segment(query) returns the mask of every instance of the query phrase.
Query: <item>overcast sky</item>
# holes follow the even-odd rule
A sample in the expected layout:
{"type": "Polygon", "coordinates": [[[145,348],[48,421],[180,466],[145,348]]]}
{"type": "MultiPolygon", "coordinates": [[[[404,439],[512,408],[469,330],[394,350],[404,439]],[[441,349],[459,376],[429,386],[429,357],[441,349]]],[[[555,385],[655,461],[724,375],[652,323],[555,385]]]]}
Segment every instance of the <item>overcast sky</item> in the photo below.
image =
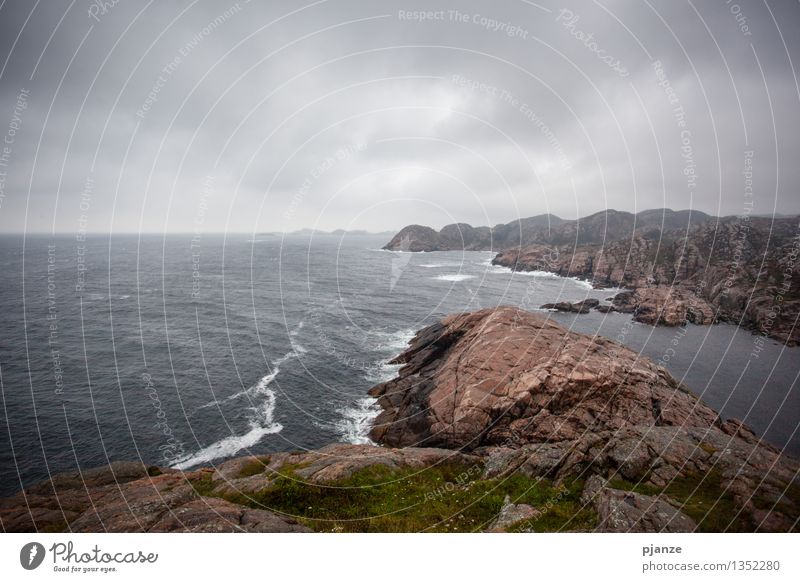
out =
{"type": "Polygon", "coordinates": [[[751,207],[759,214],[800,213],[800,93],[795,68],[800,66],[800,7],[796,1],[743,2],[617,1],[551,3],[520,0],[472,2],[402,1],[226,2],[62,1],[6,0],[0,9],[0,170],[0,231],[247,231],[281,231],[302,228],[392,230],[413,222],[439,227],[457,221],[491,225],[548,211],[569,219],[606,209],[695,208],[714,214],[740,214],[751,207]]]}

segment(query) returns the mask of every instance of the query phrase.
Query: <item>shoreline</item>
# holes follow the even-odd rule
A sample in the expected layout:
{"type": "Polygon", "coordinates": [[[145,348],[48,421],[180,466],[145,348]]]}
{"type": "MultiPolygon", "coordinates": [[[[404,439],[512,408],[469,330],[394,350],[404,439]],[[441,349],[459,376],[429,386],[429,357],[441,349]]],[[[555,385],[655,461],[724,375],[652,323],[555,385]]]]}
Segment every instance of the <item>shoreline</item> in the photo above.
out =
{"type": "Polygon", "coordinates": [[[722,418],[662,368],[613,340],[572,332],[545,317],[508,306],[454,314],[418,331],[405,351],[392,361],[402,366],[397,377],[373,387],[369,393],[382,409],[368,436],[378,445],[334,444],[315,450],[234,457],[213,465],[185,471],[123,462],[85,471],[59,474],[0,501],[0,520],[5,531],[148,531],[152,532],[205,531],[301,532],[318,531],[795,531],[800,513],[800,462],[764,442],[739,420],[722,418]]]}

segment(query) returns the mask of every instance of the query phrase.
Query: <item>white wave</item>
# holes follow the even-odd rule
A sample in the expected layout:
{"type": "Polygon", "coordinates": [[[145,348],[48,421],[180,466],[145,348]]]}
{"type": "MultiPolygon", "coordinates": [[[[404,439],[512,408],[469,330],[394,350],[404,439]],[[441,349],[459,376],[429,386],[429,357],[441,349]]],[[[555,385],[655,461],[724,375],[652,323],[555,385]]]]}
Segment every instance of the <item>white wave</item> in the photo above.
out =
{"type": "Polygon", "coordinates": [[[552,272],[536,270],[530,271],[516,271],[511,269],[511,268],[499,265],[491,265],[492,268],[487,271],[497,274],[507,274],[523,276],[529,276],[541,278],[549,278],[558,279],[565,278],[552,272]]]}
{"type": "Polygon", "coordinates": [[[302,354],[307,353],[307,350],[300,344],[289,339],[293,349],[271,363],[271,372],[262,377],[257,384],[227,397],[221,401],[215,400],[199,406],[198,409],[208,408],[217,405],[221,402],[228,402],[246,396],[252,397],[271,384],[279,374],[281,365],[294,358],[302,354]]]}
{"type": "Polygon", "coordinates": [[[420,267],[425,268],[434,268],[455,267],[459,267],[462,263],[452,262],[443,262],[441,263],[429,263],[417,265],[420,267]]]}
{"type": "Polygon", "coordinates": [[[379,249],[375,249],[369,248],[368,251],[375,252],[383,252],[401,254],[411,254],[409,255],[418,254],[424,254],[435,251],[405,251],[401,250],[379,249]]]}
{"type": "Polygon", "coordinates": [[[469,279],[475,278],[475,275],[462,274],[458,273],[460,274],[456,274],[440,275],[433,278],[437,280],[453,282],[457,282],[469,279]]]}
{"type": "Polygon", "coordinates": [[[353,444],[375,444],[368,436],[374,420],[381,412],[381,408],[377,403],[376,399],[369,397],[359,399],[352,407],[337,410],[343,417],[334,424],[344,441],[353,444]]]}
{"type": "MultiPolygon", "coordinates": [[[[292,350],[273,362],[269,373],[260,378],[258,382],[247,389],[227,397],[224,401],[230,401],[246,396],[252,404],[249,425],[250,430],[243,435],[232,435],[214,443],[194,453],[185,456],[171,466],[177,469],[184,469],[219,458],[229,457],[244,449],[257,444],[265,435],[279,433],[284,426],[274,421],[274,412],[276,405],[276,393],[269,387],[280,372],[280,366],[289,360],[306,352],[305,348],[293,340],[304,326],[302,321],[289,333],[292,350]]],[[[198,407],[203,408],[218,405],[219,401],[213,401],[198,407]]]]}
{"type": "Polygon", "coordinates": [[[408,328],[390,332],[375,330],[370,331],[366,337],[364,345],[371,347],[372,350],[383,354],[388,354],[392,356],[399,354],[407,348],[409,342],[413,339],[416,334],[416,330],[408,328]]]}
{"type": "Polygon", "coordinates": [[[514,273],[512,270],[506,267],[501,266],[497,265],[489,264],[485,266],[485,272],[491,274],[501,274],[506,275],[514,273]]]}
{"type": "Polygon", "coordinates": [[[256,385],[246,391],[232,396],[228,400],[247,394],[262,401],[251,408],[252,413],[249,423],[250,430],[242,435],[232,435],[211,444],[194,453],[184,456],[171,466],[176,469],[183,470],[199,464],[206,463],[219,458],[229,457],[244,449],[257,444],[265,435],[279,433],[283,427],[280,423],[274,422],[274,412],[276,405],[276,394],[268,387],[275,378],[280,370],[276,369],[272,372],[262,377],[256,385]]]}
{"type": "Polygon", "coordinates": [[[593,285],[588,281],[579,279],[580,278],[574,277],[570,279],[572,280],[580,286],[581,286],[587,289],[594,289],[593,285]]]}
{"type": "Polygon", "coordinates": [[[130,295],[120,295],[119,298],[120,300],[124,300],[130,298],[130,295]]]}
{"type": "Polygon", "coordinates": [[[280,370],[277,366],[273,366],[273,371],[261,378],[257,385],[253,386],[224,398],[223,400],[215,400],[199,406],[198,409],[202,409],[211,407],[217,405],[222,402],[228,402],[252,394],[257,386],[261,384],[268,386],[277,376],[280,370]]]}
{"type": "Polygon", "coordinates": [[[498,274],[508,274],[524,276],[529,276],[539,278],[560,279],[573,281],[580,286],[589,289],[595,289],[589,281],[583,280],[577,277],[566,277],[547,271],[534,270],[532,271],[515,271],[507,267],[496,265],[491,265],[492,268],[486,270],[488,271],[486,272],[498,274]]]}
{"type": "Polygon", "coordinates": [[[298,355],[307,353],[307,349],[296,339],[304,326],[304,321],[300,321],[296,327],[291,331],[289,333],[290,344],[293,351],[283,356],[283,362],[298,355]]]}
{"type": "Polygon", "coordinates": [[[390,364],[386,362],[382,362],[373,367],[372,367],[365,371],[364,376],[369,381],[376,384],[386,382],[396,377],[398,370],[403,366],[400,364],[390,364]]]}
{"type": "Polygon", "coordinates": [[[211,462],[213,460],[232,456],[244,449],[251,447],[260,441],[265,435],[279,432],[283,427],[278,423],[267,426],[262,426],[255,424],[251,424],[250,431],[240,436],[232,435],[214,443],[190,455],[184,457],[172,465],[173,469],[183,470],[199,464],[211,462]]]}

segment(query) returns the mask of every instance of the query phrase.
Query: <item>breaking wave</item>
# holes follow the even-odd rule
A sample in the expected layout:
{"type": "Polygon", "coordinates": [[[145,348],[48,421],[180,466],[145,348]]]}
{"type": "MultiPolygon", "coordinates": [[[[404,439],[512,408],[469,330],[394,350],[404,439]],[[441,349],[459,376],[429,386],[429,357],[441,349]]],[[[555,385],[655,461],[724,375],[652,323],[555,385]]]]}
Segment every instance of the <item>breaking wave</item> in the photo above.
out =
{"type": "Polygon", "coordinates": [[[453,282],[457,282],[469,279],[475,278],[475,275],[462,274],[460,273],[458,274],[454,274],[440,275],[433,278],[437,280],[453,282]]]}
{"type": "MultiPolygon", "coordinates": [[[[274,413],[276,406],[276,394],[270,387],[280,372],[281,365],[307,351],[296,339],[303,327],[302,320],[289,334],[292,350],[271,363],[270,372],[265,375],[253,386],[225,398],[222,403],[245,397],[251,402],[250,413],[248,421],[249,431],[242,435],[231,435],[213,443],[195,452],[178,459],[171,467],[178,469],[184,469],[220,458],[231,457],[241,450],[257,444],[265,435],[279,433],[284,428],[281,424],[274,421],[274,413]]],[[[200,406],[204,408],[219,405],[220,402],[216,400],[200,406]]]]}

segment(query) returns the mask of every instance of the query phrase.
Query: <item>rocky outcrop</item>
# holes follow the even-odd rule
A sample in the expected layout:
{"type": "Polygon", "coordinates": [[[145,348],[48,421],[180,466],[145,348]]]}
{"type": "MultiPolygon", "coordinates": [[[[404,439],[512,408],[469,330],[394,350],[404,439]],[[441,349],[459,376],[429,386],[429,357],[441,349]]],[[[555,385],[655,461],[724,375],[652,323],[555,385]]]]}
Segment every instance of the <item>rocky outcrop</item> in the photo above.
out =
{"type": "Polygon", "coordinates": [[[217,494],[252,493],[266,489],[280,478],[280,471],[286,467],[293,467],[295,475],[305,482],[319,485],[345,479],[364,469],[378,467],[389,470],[408,469],[422,469],[446,463],[454,463],[467,466],[480,461],[477,457],[456,451],[432,448],[409,448],[401,449],[379,448],[367,445],[354,445],[337,443],[315,451],[292,453],[277,453],[261,457],[240,457],[223,463],[217,467],[211,479],[211,491],[217,494]]]}
{"type": "Polygon", "coordinates": [[[693,426],[711,426],[718,416],[692,396],[668,374],[637,353],[604,338],[587,336],[569,331],[541,315],[512,308],[499,308],[451,316],[421,331],[394,363],[404,364],[397,378],[370,390],[383,408],[371,433],[375,440],[390,446],[431,446],[470,450],[479,447],[513,443],[549,442],[573,439],[587,431],[617,430],[629,426],[673,425],[688,422],[693,426]]]}
{"type": "Polygon", "coordinates": [[[769,219],[728,217],[711,222],[704,222],[688,230],[664,231],[657,240],[638,233],[627,239],[601,244],[568,245],[557,247],[539,244],[505,250],[496,256],[492,263],[521,271],[545,271],[589,281],[596,287],[626,287],[637,292],[632,295],[624,295],[615,302],[616,310],[632,312],[640,322],[664,325],[681,325],[687,322],[702,324],[725,322],[739,325],[792,346],[800,344],[800,326],[795,325],[800,313],[800,225],[796,218],[769,219]]]}
{"type": "Polygon", "coordinates": [[[542,309],[548,309],[562,312],[587,313],[593,308],[599,307],[600,303],[597,299],[590,298],[577,302],[566,302],[548,303],[541,306],[542,309]]]}
{"type": "Polygon", "coordinates": [[[685,289],[657,286],[640,288],[633,291],[619,293],[613,299],[612,306],[615,311],[626,313],[632,313],[634,320],[651,325],[679,326],[688,323],[700,325],[706,325],[714,323],[716,315],[713,306],[703,298],[685,289]]]}
{"type": "MultiPolygon", "coordinates": [[[[696,482],[739,507],[753,528],[789,530],[800,509],[798,478],[800,464],[759,440],[749,428],[734,420],[724,421],[663,370],[638,354],[610,340],[573,333],[542,316],[508,307],[451,316],[421,331],[396,362],[403,364],[398,377],[371,390],[383,408],[371,434],[376,441],[393,446],[433,446],[467,450],[485,459],[484,478],[496,478],[519,474],[562,481],[598,475],[610,480],[618,479],[655,490],[677,483],[696,482]]],[[[663,499],[651,500],[641,491],[638,495],[601,491],[592,505],[603,520],[603,527],[639,531],[676,531],[691,528],[691,520],[667,507],[663,499]]]]}
{"type": "Polygon", "coordinates": [[[507,531],[514,526],[522,522],[538,520],[542,515],[542,511],[528,504],[517,504],[511,503],[510,497],[506,496],[502,507],[497,517],[489,526],[486,531],[492,533],[498,533],[507,531]]]}
{"type": "Polygon", "coordinates": [[[241,532],[302,532],[311,530],[284,514],[231,502],[225,496],[247,496],[268,490],[283,478],[280,473],[291,467],[294,477],[307,483],[319,485],[339,481],[367,468],[381,467],[388,470],[411,469],[422,470],[442,464],[457,464],[467,467],[479,462],[477,457],[454,451],[429,448],[417,449],[389,449],[363,445],[333,444],[320,450],[234,458],[215,467],[183,472],[132,462],[116,463],[88,471],[59,474],[12,497],[0,500],[0,524],[5,532],[241,532]]]}
{"type": "Polygon", "coordinates": [[[407,226],[394,236],[383,248],[386,250],[412,252],[423,252],[457,250],[492,250],[491,230],[487,227],[475,227],[462,223],[446,225],[438,232],[429,227],[417,225],[407,226]]]}
{"type": "Polygon", "coordinates": [[[311,531],[292,520],[269,511],[240,506],[221,499],[200,497],[192,483],[208,470],[186,473],[145,466],[139,463],[125,462],[78,473],[63,473],[0,502],[0,522],[4,532],[54,532],[58,531],[91,532],[291,532],[311,531]]]}
{"type": "Polygon", "coordinates": [[[389,243],[383,247],[386,250],[409,252],[428,252],[436,250],[442,250],[439,235],[435,230],[429,227],[417,225],[411,225],[404,228],[396,235],[392,239],[389,243]]]}
{"type": "Polygon", "coordinates": [[[608,487],[605,480],[597,475],[593,475],[587,482],[582,499],[585,504],[592,505],[597,512],[599,520],[597,530],[609,532],[663,532],[667,533],[692,532],[697,528],[696,522],[663,499],[629,491],[624,491],[608,487]]]}

